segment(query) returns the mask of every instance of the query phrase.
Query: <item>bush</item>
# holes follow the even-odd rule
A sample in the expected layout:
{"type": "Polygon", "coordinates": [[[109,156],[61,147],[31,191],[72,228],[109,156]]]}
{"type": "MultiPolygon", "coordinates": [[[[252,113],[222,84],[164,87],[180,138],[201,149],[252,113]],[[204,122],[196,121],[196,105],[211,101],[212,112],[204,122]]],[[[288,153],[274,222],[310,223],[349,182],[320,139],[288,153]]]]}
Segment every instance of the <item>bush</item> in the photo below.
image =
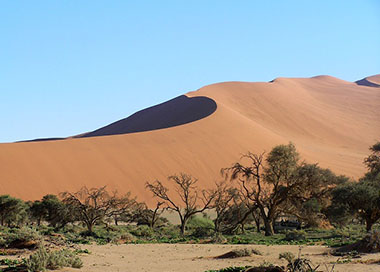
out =
{"type": "Polygon", "coordinates": [[[380,252],[380,231],[376,230],[369,233],[361,240],[355,243],[344,246],[338,249],[334,252],[333,251],[334,254],[347,252],[351,252],[355,251],[361,253],[376,253],[380,252]]]}
{"type": "Polygon", "coordinates": [[[206,216],[196,216],[191,218],[187,224],[187,228],[192,230],[191,235],[192,236],[198,238],[211,236],[213,234],[214,224],[212,220],[206,216]]]}
{"type": "Polygon", "coordinates": [[[305,240],[306,238],[306,232],[301,230],[302,231],[298,231],[297,230],[293,231],[290,231],[286,233],[285,240],[288,241],[298,241],[305,240]]]}
{"type": "Polygon", "coordinates": [[[120,236],[112,240],[112,243],[118,244],[127,243],[132,243],[136,241],[137,240],[135,236],[132,234],[128,232],[121,234],[120,236]]]}
{"type": "Polygon", "coordinates": [[[187,224],[187,228],[192,229],[190,228],[194,228],[201,227],[207,229],[212,229],[214,228],[214,224],[212,220],[206,216],[195,216],[191,218],[190,218],[187,224]]]}
{"type": "Polygon", "coordinates": [[[146,225],[142,225],[138,226],[134,229],[129,232],[135,236],[145,238],[151,238],[153,237],[155,233],[153,229],[146,225]]]}
{"type": "Polygon", "coordinates": [[[37,246],[41,239],[41,237],[39,233],[35,230],[27,227],[23,227],[20,229],[16,229],[18,228],[11,229],[8,231],[1,233],[0,240],[0,246],[6,247],[17,248],[33,248],[37,246]]]}
{"type": "Polygon", "coordinates": [[[36,253],[32,254],[25,262],[28,271],[33,272],[44,271],[47,269],[53,270],[58,269],[65,267],[82,268],[83,264],[80,258],[73,252],[69,250],[65,249],[54,251],[49,252],[43,246],[38,249],[36,253]]]}

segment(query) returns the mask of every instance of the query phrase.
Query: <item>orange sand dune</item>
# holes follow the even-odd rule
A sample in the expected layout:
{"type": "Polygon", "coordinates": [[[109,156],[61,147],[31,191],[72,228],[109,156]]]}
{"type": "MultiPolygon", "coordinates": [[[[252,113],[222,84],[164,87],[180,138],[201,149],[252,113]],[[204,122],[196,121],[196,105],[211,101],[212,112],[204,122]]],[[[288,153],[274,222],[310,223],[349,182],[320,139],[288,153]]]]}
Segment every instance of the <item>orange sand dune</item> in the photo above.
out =
{"type": "MultiPolygon", "coordinates": [[[[8,193],[24,199],[37,199],[48,193],[57,193],[67,190],[76,190],[85,185],[90,187],[106,185],[111,189],[117,189],[121,192],[132,191],[139,199],[152,203],[151,194],[145,190],[145,182],[157,179],[164,179],[169,175],[181,171],[190,173],[198,178],[200,185],[208,187],[220,178],[219,169],[228,166],[239,158],[241,154],[249,150],[255,152],[269,151],[273,146],[291,141],[295,143],[303,158],[309,162],[318,162],[321,166],[330,168],[337,173],[357,178],[366,171],[362,163],[364,157],[368,154],[368,147],[380,139],[380,88],[361,85],[327,76],[319,76],[311,78],[279,78],[269,83],[228,82],[210,85],[189,93],[180,100],[186,104],[177,104],[176,100],[148,109],[103,128],[74,138],[59,140],[0,144],[0,189],[2,194],[8,193]]],[[[374,83],[379,76],[366,79],[374,83]]]]}

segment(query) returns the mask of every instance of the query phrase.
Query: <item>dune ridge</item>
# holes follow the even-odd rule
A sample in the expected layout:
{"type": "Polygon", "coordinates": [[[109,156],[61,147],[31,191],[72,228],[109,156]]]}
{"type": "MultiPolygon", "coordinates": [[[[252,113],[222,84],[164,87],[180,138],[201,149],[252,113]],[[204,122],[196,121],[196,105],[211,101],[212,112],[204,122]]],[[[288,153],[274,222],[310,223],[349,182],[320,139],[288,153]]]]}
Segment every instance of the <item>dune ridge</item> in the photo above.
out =
{"type": "Polygon", "coordinates": [[[138,119],[134,120],[137,129],[132,133],[122,134],[125,127],[117,125],[112,125],[94,131],[93,138],[88,133],[79,137],[56,141],[43,141],[0,144],[0,191],[25,199],[37,199],[48,193],[57,193],[67,190],[76,190],[83,186],[94,187],[106,185],[111,189],[117,189],[121,192],[130,191],[140,199],[150,204],[154,202],[149,192],[145,190],[145,182],[156,179],[165,180],[168,175],[180,172],[187,172],[198,178],[200,187],[210,187],[220,178],[219,168],[228,166],[239,159],[240,155],[248,151],[257,152],[269,151],[274,145],[287,143],[291,141],[295,144],[303,159],[309,162],[318,162],[320,166],[330,168],[337,173],[356,178],[364,173],[363,158],[369,153],[368,148],[380,137],[380,89],[341,80],[327,75],[310,78],[278,78],[270,82],[227,82],[208,85],[196,91],[185,94],[184,102],[203,97],[208,103],[215,102],[215,110],[208,106],[206,111],[196,103],[195,107],[182,111],[181,122],[175,122],[166,120],[171,116],[170,110],[160,117],[160,110],[155,112],[159,124],[152,131],[148,111],[142,112],[148,116],[144,125],[139,124],[138,119]],[[140,129],[148,127],[148,131],[140,129]]]}

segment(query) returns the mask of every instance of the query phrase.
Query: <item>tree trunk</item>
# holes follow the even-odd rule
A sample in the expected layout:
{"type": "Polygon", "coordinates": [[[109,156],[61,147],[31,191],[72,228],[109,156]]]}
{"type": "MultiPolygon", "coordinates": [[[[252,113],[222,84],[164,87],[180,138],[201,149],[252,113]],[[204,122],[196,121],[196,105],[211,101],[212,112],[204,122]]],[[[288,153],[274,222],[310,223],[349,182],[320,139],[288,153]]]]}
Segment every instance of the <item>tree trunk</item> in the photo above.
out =
{"type": "Polygon", "coordinates": [[[268,211],[268,216],[265,212],[265,208],[263,206],[259,206],[259,211],[260,209],[261,216],[264,222],[265,232],[265,236],[270,236],[274,235],[273,222],[274,221],[272,217],[271,219],[271,215],[274,214],[270,212],[272,211],[268,211]]]}
{"type": "Polygon", "coordinates": [[[245,234],[245,225],[246,224],[242,223],[241,223],[240,227],[241,225],[241,230],[242,234],[245,234]]]}
{"type": "Polygon", "coordinates": [[[150,226],[153,230],[154,228],[154,227],[156,220],[156,215],[157,217],[156,212],[154,212],[152,216],[152,218],[150,222],[150,226]]]}
{"type": "Polygon", "coordinates": [[[252,215],[256,225],[257,231],[257,233],[260,233],[260,216],[256,214],[255,213],[253,210],[252,215]]]}
{"type": "Polygon", "coordinates": [[[214,233],[217,234],[220,232],[220,223],[218,219],[215,219],[214,224],[214,233]]]}
{"type": "Polygon", "coordinates": [[[257,231],[257,233],[260,233],[260,218],[256,219],[255,220],[257,231]]]}
{"type": "Polygon", "coordinates": [[[371,218],[367,218],[365,219],[366,223],[366,231],[369,232],[370,232],[374,223],[372,219],[371,221],[371,218]]]}
{"type": "Polygon", "coordinates": [[[86,225],[88,229],[88,231],[91,235],[93,232],[93,224],[90,222],[86,222],[86,225]]]}
{"type": "Polygon", "coordinates": [[[265,234],[265,236],[270,236],[274,235],[273,225],[271,221],[272,220],[267,219],[269,218],[264,218],[265,234]]]}
{"type": "Polygon", "coordinates": [[[185,232],[186,222],[187,224],[187,219],[183,219],[181,220],[181,224],[180,231],[182,236],[184,236],[185,232]]]}

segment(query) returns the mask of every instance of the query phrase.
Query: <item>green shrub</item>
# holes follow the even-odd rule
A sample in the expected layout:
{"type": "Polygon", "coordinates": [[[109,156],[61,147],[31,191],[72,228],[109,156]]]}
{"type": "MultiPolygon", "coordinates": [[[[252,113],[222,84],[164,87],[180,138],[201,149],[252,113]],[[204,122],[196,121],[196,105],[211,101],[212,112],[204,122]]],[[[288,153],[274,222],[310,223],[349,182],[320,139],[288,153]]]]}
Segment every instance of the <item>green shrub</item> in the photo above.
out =
{"type": "Polygon", "coordinates": [[[48,269],[52,270],[59,269],[65,267],[82,268],[83,264],[80,258],[73,252],[69,250],[65,249],[54,251],[48,252],[45,247],[42,246],[24,262],[29,272],[35,272],[44,271],[48,269]]]}
{"type": "Polygon", "coordinates": [[[209,237],[213,235],[214,224],[212,220],[206,216],[201,216],[203,217],[198,216],[194,216],[188,221],[187,225],[187,229],[192,230],[191,232],[191,236],[198,238],[207,237],[209,237]]]}
{"type": "Polygon", "coordinates": [[[21,229],[15,228],[11,229],[7,232],[2,232],[0,235],[0,246],[5,247],[13,247],[22,248],[25,246],[26,248],[35,246],[39,243],[41,239],[41,236],[36,230],[26,227],[19,228],[21,229]],[[29,243],[32,242],[34,243],[29,243]]]}
{"type": "Polygon", "coordinates": [[[290,231],[286,233],[285,240],[288,241],[298,241],[305,240],[306,238],[306,232],[301,230],[293,230],[295,231],[290,231]]]}
{"type": "Polygon", "coordinates": [[[155,234],[154,230],[148,226],[146,225],[139,225],[134,229],[129,232],[135,236],[145,238],[152,238],[155,234]]]}
{"type": "Polygon", "coordinates": [[[214,228],[214,224],[212,220],[206,216],[195,216],[191,218],[190,218],[187,224],[187,228],[190,229],[201,228],[208,229],[212,229],[214,228]]]}

